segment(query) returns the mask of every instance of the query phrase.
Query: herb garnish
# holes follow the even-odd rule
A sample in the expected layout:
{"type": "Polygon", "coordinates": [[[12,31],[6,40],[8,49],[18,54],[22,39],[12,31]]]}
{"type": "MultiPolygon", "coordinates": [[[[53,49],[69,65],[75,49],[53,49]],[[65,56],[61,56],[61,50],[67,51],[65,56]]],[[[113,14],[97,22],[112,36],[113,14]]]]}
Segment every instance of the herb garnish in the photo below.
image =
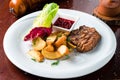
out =
{"type": "Polygon", "coordinates": [[[71,41],[69,37],[67,37],[67,42],[70,42],[71,41]]]}
{"type": "Polygon", "coordinates": [[[54,62],[50,65],[58,65],[60,61],[58,60],[54,62]]]}
{"type": "Polygon", "coordinates": [[[37,61],[33,58],[31,58],[32,60],[36,62],[37,61]]]}
{"type": "Polygon", "coordinates": [[[66,54],[65,59],[62,60],[66,60],[70,58],[70,57],[71,56],[67,55],[66,54]]]}

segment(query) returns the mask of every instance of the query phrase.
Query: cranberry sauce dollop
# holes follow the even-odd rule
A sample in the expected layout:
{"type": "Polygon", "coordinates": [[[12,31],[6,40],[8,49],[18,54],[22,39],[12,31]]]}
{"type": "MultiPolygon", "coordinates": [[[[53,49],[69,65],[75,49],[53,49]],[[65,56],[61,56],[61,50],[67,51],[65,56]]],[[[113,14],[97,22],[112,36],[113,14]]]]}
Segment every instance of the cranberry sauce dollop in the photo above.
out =
{"type": "Polygon", "coordinates": [[[74,21],[63,18],[59,17],[55,22],[53,25],[58,26],[63,28],[70,29],[74,22],[74,21]]]}

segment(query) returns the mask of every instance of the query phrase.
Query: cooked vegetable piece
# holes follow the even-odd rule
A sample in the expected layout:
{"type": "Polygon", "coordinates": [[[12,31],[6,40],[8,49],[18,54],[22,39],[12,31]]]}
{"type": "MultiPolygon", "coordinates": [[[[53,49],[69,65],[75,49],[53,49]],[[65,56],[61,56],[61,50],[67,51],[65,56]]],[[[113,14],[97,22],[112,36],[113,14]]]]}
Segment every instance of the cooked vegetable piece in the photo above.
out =
{"type": "Polygon", "coordinates": [[[65,31],[64,34],[65,35],[67,36],[71,33],[69,31],[65,31]]]}
{"type": "Polygon", "coordinates": [[[54,51],[52,52],[48,51],[45,49],[43,49],[42,52],[42,54],[45,58],[53,60],[61,58],[61,57],[64,55],[58,52],[59,51],[54,51]]]}
{"type": "Polygon", "coordinates": [[[66,44],[66,39],[68,38],[64,35],[60,36],[62,37],[59,37],[55,43],[55,46],[58,47],[63,44],[66,44]]]}
{"type": "Polygon", "coordinates": [[[33,40],[33,49],[37,50],[41,50],[46,46],[46,42],[41,38],[39,37],[33,40]]]}
{"type": "Polygon", "coordinates": [[[70,42],[67,42],[68,46],[69,47],[74,49],[75,48],[77,47],[70,42]]]}
{"type": "Polygon", "coordinates": [[[58,52],[62,54],[67,55],[70,53],[68,47],[65,45],[61,45],[57,50],[58,52]]]}
{"type": "MultiPolygon", "coordinates": [[[[64,56],[69,54],[70,52],[69,48],[67,47],[68,45],[67,40],[67,36],[70,34],[67,32],[63,32],[59,31],[61,32],[54,32],[49,36],[45,39],[44,40],[40,37],[39,37],[35,39],[33,39],[33,49],[36,51],[40,51],[41,53],[44,57],[45,58],[49,59],[54,60],[58,59],[64,56]]],[[[72,46],[74,47],[73,44],[72,46]]]]}
{"type": "Polygon", "coordinates": [[[47,45],[49,45],[55,42],[55,41],[57,37],[57,35],[55,34],[51,34],[51,35],[47,37],[46,41],[47,45]]]}
{"type": "Polygon", "coordinates": [[[34,60],[38,62],[42,62],[44,59],[44,57],[39,51],[35,50],[30,50],[28,53],[34,60]]]}
{"type": "Polygon", "coordinates": [[[45,47],[46,51],[48,51],[53,52],[54,50],[54,49],[53,45],[48,45],[45,47]]]}

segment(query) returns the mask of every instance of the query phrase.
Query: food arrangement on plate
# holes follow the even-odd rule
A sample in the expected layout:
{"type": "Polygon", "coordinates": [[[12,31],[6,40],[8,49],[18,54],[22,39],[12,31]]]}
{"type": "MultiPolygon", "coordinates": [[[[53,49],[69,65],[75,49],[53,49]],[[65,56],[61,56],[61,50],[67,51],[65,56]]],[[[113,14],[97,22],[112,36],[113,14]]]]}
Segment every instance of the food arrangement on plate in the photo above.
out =
{"type": "Polygon", "coordinates": [[[96,47],[101,38],[101,36],[97,31],[95,28],[92,28],[85,25],[79,27],[79,29],[72,30],[71,27],[72,29],[75,25],[76,22],[78,22],[71,19],[70,19],[59,17],[53,22],[53,18],[54,20],[57,14],[57,10],[58,12],[59,6],[55,3],[49,3],[44,6],[42,11],[36,18],[33,23],[31,31],[24,37],[24,41],[31,41],[32,43],[32,49],[29,50],[28,53],[35,61],[39,62],[43,62],[45,60],[43,59],[57,60],[65,56],[67,56],[74,51],[75,48],[78,52],[82,53],[90,51],[96,47]],[[56,28],[58,29],[55,29],[56,28]]]}
{"type": "Polygon", "coordinates": [[[93,72],[99,69],[105,65],[107,63],[108,63],[113,56],[115,52],[116,48],[116,40],[115,36],[113,32],[108,25],[107,25],[99,19],[91,15],[84,12],[75,10],[67,9],[59,9],[59,6],[55,3],[50,3],[45,6],[41,12],[41,10],[27,15],[19,19],[10,26],[6,33],[4,37],[3,44],[4,50],[9,60],[15,65],[22,70],[35,75],[50,78],[71,78],[83,76],[93,72]],[[49,65],[59,65],[54,67],[49,65]],[[37,62],[31,61],[33,60],[37,61],[37,62]]]}

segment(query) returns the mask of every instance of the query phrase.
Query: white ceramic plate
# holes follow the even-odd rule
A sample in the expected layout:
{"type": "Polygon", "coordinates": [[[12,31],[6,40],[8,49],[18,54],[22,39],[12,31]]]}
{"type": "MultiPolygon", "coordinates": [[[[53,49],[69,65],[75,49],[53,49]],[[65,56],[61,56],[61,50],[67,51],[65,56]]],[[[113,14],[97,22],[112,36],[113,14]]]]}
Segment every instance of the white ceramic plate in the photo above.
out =
{"type": "Polygon", "coordinates": [[[56,66],[51,66],[51,62],[52,64],[53,60],[44,60],[46,61],[42,63],[34,62],[34,61],[30,59],[30,57],[26,54],[30,47],[30,43],[28,42],[23,41],[23,39],[25,35],[31,28],[30,26],[31,26],[34,19],[40,12],[35,12],[21,18],[11,25],[7,31],[4,37],[4,42],[3,44],[5,52],[10,61],[19,68],[29,73],[39,76],[50,78],[68,78],[79,77],[93,72],[99,69],[105,65],[112,57],[114,54],[116,47],[116,39],[114,34],[110,28],[104,23],[100,20],[86,13],[78,11],[65,9],[59,9],[58,13],[62,13],[71,15],[77,17],[75,16],[80,17],[80,19],[74,28],[75,29],[79,27],[80,25],[84,25],[96,28],[97,31],[101,34],[102,38],[96,48],[91,51],[87,53],[83,53],[73,52],[71,55],[70,59],[60,61],[60,64],[56,66]]]}

